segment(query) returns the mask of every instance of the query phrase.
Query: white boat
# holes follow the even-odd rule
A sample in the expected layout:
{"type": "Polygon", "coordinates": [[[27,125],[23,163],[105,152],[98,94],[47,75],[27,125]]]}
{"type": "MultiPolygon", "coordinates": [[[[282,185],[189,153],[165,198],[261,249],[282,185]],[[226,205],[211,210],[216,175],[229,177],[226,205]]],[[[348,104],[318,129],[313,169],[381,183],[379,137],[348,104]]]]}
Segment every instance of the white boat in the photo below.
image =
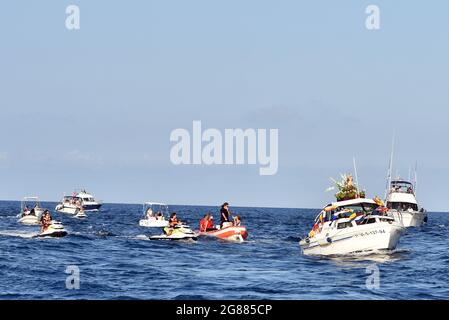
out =
{"type": "Polygon", "coordinates": [[[84,210],[78,210],[78,211],[75,215],[76,218],[86,218],[87,216],[84,210]]]}
{"type": "Polygon", "coordinates": [[[169,210],[167,205],[163,203],[149,202],[145,202],[143,205],[143,217],[139,222],[139,226],[146,227],[152,227],[163,228],[169,226],[168,216],[169,210]]]}
{"type": "Polygon", "coordinates": [[[305,255],[315,255],[334,256],[352,254],[361,252],[366,253],[372,252],[375,253],[395,249],[405,229],[400,223],[386,213],[386,208],[381,206],[378,202],[370,199],[360,198],[350,200],[340,201],[331,204],[322,210],[315,220],[315,224],[312,230],[306,238],[300,241],[300,245],[305,255]]]}
{"type": "Polygon", "coordinates": [[[102,205],[102,201],[96,201],[92,194],[88,193],[85,189],[79,191],[75,191],[71,196],[64,196],[61,202],[56,206],[55,210],[59,212],[64,213],[75,215],[79,212],[81,208],[85,211],[91,212],[94,211],[99,211],[102,205]]]}
{"type": "Polygon", "coordinates": [[[24,197],[21,202],[21,211],[18,216],[19,218],[18,222],[27,225],[36,225],[40,224],[40,219],[45,209],[41,207],[41,205],[38,196],[32,197],[24,197]]]}
{"type": "Polygon", "coordinates": [[[396,220],[402,223],[404,227],[418,227],[424,224],[427,220],[427,213],[424,209],[419,207],[418,204],[415,193],[415,187],[411,182],[398,179],[391,181],[389,190],[387,194],[386,205],[390,212],[396,220]]]}
{"type": "Polygon", "coordinates": [[[39,233],[36,237],[63,237],[67,235],[68,234],[61,223],[56,221],[52,221],[51,223],[45,231],[39,233]]]}

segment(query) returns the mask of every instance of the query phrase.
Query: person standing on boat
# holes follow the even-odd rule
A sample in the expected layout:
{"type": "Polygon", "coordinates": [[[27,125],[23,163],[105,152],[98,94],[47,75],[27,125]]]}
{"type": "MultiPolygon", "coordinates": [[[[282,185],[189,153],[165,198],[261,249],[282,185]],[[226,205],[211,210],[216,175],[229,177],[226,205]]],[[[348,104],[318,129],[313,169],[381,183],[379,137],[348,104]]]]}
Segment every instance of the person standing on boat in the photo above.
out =
{"type": "Polygon", "coordinates": [[[220,227],[222,228],[224,223],[228,223],[231,222],[230,219],[231,213],[229,210],[229,203],[225,202],[221,207],[220,212],[220,227]]]}

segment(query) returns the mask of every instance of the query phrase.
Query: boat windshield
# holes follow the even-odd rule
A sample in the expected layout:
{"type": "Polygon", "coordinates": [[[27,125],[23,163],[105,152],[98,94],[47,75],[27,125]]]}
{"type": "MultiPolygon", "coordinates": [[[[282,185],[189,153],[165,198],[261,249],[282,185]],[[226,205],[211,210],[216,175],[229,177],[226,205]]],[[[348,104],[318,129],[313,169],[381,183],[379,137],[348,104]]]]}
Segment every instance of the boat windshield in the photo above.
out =
{"type": "Polygon", "coordinates": [[[146,203],[143,207],[143,216],[147,218],[153,217],[156,218],[161,217],[168,216],[169,210],[168,211],[168,206],[163,204],[153,204],[146,203]]]}
{"type": "Polygon", "coordinates": [[[413,194],[414,193],[413,189],[413,185],[409,182],[405,181],[392,181],[391,184],[391,188],[390,192],[403,193],[413,194]]]}
{"type": "Polygon", "coordinates": [[[346,206],[340,207],[338,208],[337,213],[343,212],[344,217],[345,216],[347,215],[348,217],[354,213],[358,215],[360,214],[364,214],[368,215],[373,213],[378,207],[378,205],[377,204],[365,203],[360,203],[358,204],[354,204],[346,206]]]}

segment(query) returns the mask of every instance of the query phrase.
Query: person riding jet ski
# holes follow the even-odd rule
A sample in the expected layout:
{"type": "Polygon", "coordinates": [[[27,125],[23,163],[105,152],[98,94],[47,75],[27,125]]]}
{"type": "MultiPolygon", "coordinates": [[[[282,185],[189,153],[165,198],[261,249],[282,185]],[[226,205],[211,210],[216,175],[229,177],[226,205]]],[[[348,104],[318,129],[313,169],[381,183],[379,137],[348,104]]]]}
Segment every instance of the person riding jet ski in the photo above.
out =
{"type": "Polygon", "coordinates": [[[177,215],[176,212],[173,212],[170,216],[169,222],[169,226],[164,228],[164,233],[168,236],[170,236],[173,232],[175,228],[179,228],[181,225],[181,221],[177,219],[177,215]]]}
{"type": "Polygon", "coordinates": [[[52,218],[50,213],[47,209],[43,214],[41,218],[41,232],[45,232],[51,224],[52,220],[52,218]]]}

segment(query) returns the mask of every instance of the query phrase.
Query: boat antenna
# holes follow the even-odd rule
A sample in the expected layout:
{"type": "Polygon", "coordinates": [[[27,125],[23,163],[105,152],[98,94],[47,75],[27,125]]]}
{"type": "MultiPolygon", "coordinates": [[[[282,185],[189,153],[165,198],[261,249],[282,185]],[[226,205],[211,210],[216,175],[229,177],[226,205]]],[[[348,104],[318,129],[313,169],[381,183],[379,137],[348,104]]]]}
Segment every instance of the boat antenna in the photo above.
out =
{"type": "Polygon", "coordinates": [[[360,194],[360,189],[358,177],[356,162],[356,159],[354,155],[353,157],[353,161],[354,171],[356,182],[357,189],[359,194],[360,194]]]}
{"type": "Polygon", "coordinates": [[[414,179],[414,189],[415,197],[417,193],[418,179],[417,171],[418,169],[418,163],[417,160],[415,164],[414,179]]]}
{"type": "Polygon", "coordinates": [[[385,199],[387,199],[388,192],[391,184],[392,177],[393,163],[394,156],[395,138],[395,132],[393,132],[393,136],[392,141],[390,158],[389,162],[389,166],[387,174],[386,185],[385,195],[385,199]]]}

